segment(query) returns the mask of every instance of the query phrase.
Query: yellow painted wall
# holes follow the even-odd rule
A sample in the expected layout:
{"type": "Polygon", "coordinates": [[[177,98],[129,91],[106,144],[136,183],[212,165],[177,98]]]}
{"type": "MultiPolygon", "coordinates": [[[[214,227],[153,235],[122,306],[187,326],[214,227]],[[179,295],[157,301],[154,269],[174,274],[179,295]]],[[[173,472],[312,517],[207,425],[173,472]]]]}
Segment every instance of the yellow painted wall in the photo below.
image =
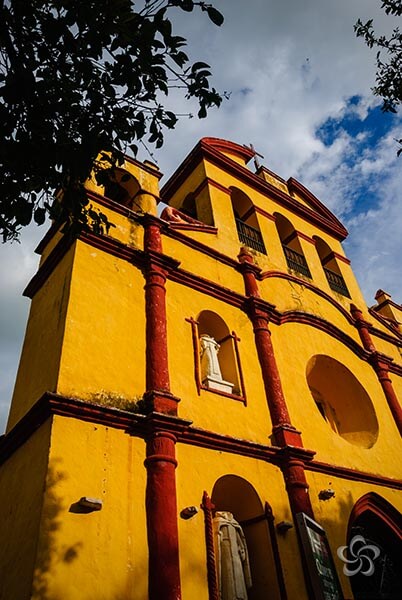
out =
{"type": "MultiPolygon", "coordinates": [[[[365,361],[360,360],[357,356],[339,341],[319,330],[297,324],[288,324],[278,327],[272,326],[272,337],[277,361],[281,376],[283,389],[293,424],[302,431],[304,445],[316,451],[316,459],[333,464],[342,465],[390,477],[401,478],[402,472],[400,463],[392,459],[393,449],[400,446],[400,436],[391,415],[384,395],[373,368],[365,361]],[[319,412],[309,390],[306,379],[306,366],[311,357],[317,354],[324,354],[337,360],[347,367],[357,378],[367,392],[372,401],[378,422],[378,439],[371,448],[362,448],[351,444],[332,431],[319,412]]],[[[339,380],[339,393],[342,394],[342,382],[339,380]]]]}
{"type": "MultiPolygon", "coordinates": [[[[282,475],[278,468],[267,463],[219,451],[207,450],[179,444],[177,450],[179,465],[177,471],[178,512],[188,506],[200,506],[204,489],[211,495],[216,480],[225,475],[237,475],[251,484],[257,493],[263,506],[266,501],[271,505],[276,523],[285,520],[292,520],[282,475]],[[191,487],[187,484],[191,475],[191,487]]],[[[196,516],[188,520],[179,519],[180,566],[182,579],[183,600],[207,600],[205,559],[204,513],[200,510],[196,516]]],[[[288,596],[293,599],[308,600],[304,589],[304,581],[300,563],[294,560],[298,553],[295,529],[291,529],[285,536],[277,536],[288,596]]]]}
{"type": "Polygon", "coordinates": [[[147,550],[144,501],[146,472],[143,463],[145,453],[143,441],[115,429],[62,417],[54,417],[46,487],[32,597],[38,600],[48,599],[73,600],[116,600],[120,598],[143,600],[147,597],[147,550]],[[83,495],[100,499],[104,502],[101,510],[88,513],[73,512],[74,506],[83,495]]]}
{"type": "Polygon", "coordinates": [[[78,241],[66,327],[57,390],[60,394],[93,400],[101,400],[109,395],[112,404],[114,399],[130,400],[134,401],[145,392],[145,327],[144,280],[141,272],[128,262],[78,241]]]}
{"type": "MultiPolygon", "coordinates": [[[[119,430],[56,415],[53,420],[43,511],[42,493],[49,448],[50,422],[41,428],[7,462],[1,471],[7,495],[30,499],[21,505],[16,535],[11,535],[11,524],[6,524],[10,550],[0,560],[1,569],[10,571],[5,600],[25,598],[29,580],[19,581],[13,561],[26,530],[33,541],[41,519],[33,598],[59,600],[116,600],[127,597],[144,600],[147,596],[147,552],[145,502],[146,471],[144,442],[119,430]],[[103,499],[102,511],[83,514],[70,509],[84,495],[103,499]]],[[[77,240],[34,297],[9,422],[10,430],[44,392],[53,391],[92,402],[132,408],[145,391],[145,319],[144,278],[137,266],[77,240]]],[[[394,478],[401,478],[401,469],[394,457],[401,441],[373,367],[358,357],[345,343],[311,325],[298,323],[270,324],[272,341],[291,421],[302,433],[304,446],[316,452],[315,460],[394,478]],[[319,413],[306,381],[306,367],[313,355],[330,356],[352,372],[370,396],[378,424],[378,436],[371,449],[353,445],[334,432],[319,413]]],[[[166,300],[169,368],[172,393],[180,398],[179,417],[191,420],[197,428],[269,445],[272,427],[250,319],[242,310],[212,296],[168,279],[166,283],[166,300]],[[238,346],[248,404],[203,389],[197,394],[191,324],[185,318],[195,318],[205,310],[215,312],[240,339],[238,346]]],[[[262,461],[178,443],[177,479],[178,513],[187,506],[199,506],[204,489],[211,495],[215,481],[228,473],[243,478],[253,486],[262,504],[268,500],[277,522],[292,519],[283,477],[278,468],[262,461]]],[[[352,326],[341,309],[348,311],[351,300],[333,292],[329,287],[314,245],[301,237],[300,243],[312,273],[312,284],[326,293],[334,302],[309,289],[301,277],[297,283],[276,275],[259,282],[261,297],[276,306],[280,312],[297,311],[322,318],[361,346],[357,329],[352,326]]],[[[364,494],[373,490],[401,509],[400,495],[388,488],[307,472],[316,519],[326,528],[333,555],[345,539],[347,523],[353,504],[364,494]],[[334,488],[337,496],[326,503],[317,499],[320,489],[334,488]]],[[[295,229],[310,237],[318,234],[336,253],[343,254],[341,244],[334,238],[210,163],[199,164],[170,201],[175,207],[204,180],[206,174],[226,187],[234,186],[244,191],[254,204],[270,214],[278,212],[290,220],[295,229]]],[[[186,521],[178,517],[183,600],[207,600],[203,514],[186,521]]],[[[211,185],[203,190],[202,202],[210,201],[217,234],[186,231],[181,233],[235,259],[240,249],[230,198],[226,192],[211,185]]],[[[181,268],[243,295],[243,277],[234,269],[163,234],[164,253],[181,261],[181,268]]],[[[289,599],[307,600],[294,527],[278,541],[289,599]]],[[[256,263],[265,271],[289,272],[274,221],[258,213],[257,220],[269,254],[254,253],[256,263]]],[[[143,226],[120,215],[107,213],[117,226],[110,234],[127,245],[142,248],[143,226]]],[[[371,321],[350,266],[338,262],[353,300],[371,321]]],[[[128,169],[151,193],[157,193],[156,177],[128,164],[128,169]]],[[[377,337],[378,348],[402,365],[400,351],[386,340],[377,337]]],[[[30,541],[24,548],[24,572],[32,572],[36,550],[30,541]]],[[[402,377],[391,375],[397,395],[402,398],[402,377]]],[[[337,565],[346,594],[351,592],[337,565]]],[[[46,258],[56,239],[44,250],[46,258]]],[[[103,190],[90,184],[99,194],[103,190]]],[[[387,329],[376,323],[381,332],[387,329]]]]}
{"type": "Polygon", "coordinates": [[[37,543],[43,500],[43,495],[48,465],[48,460],[51,426],[51,418],[45,423],[0,467],[1,542],[0,563],[0,600],[23,600],[31,597],[30,593],[37,549],[37,543]]]}
{"type": "Polygon", "coordinates": [[[72,269],[74,258],[75,249],[73,245],[33,298],[12,401],[7,428],[8,432],[39,398],[45,391],[56,391],[60,357],[63,342],[66,314],[69,301],[72,269]]]}

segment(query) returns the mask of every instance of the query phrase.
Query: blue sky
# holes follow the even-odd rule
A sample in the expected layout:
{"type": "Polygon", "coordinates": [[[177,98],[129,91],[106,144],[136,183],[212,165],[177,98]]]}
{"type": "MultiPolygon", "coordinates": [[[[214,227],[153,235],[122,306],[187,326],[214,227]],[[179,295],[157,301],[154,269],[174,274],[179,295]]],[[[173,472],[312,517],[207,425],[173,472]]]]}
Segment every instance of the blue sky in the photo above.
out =
{"type": "MultiPolygon", "coordinates": [[[[190,42],[189,53],[194,59],[210,62],[214,76],[213,86],[231,93],[220,109],[212,111],[207,119],[182,119],[175,130],[167,135],[164,147],[152,154],[162,170],[168,177],[202,136],[222,137],[242,144],[252,143],[264,157],[263,163],[284,178],[296,177],[342,220],[350,232],[345,248],[368,304],[373,304],[376,290],[381,288],[391,293],[396,302],[402,302],[402,282],[400,260],[402,253],[402,157],[397,160],[394,138],[402,138],[401,116],[383,115],[370,90],[375,82],[375,51],[370,51],[361,39],[356,39],[352,26],[360,16],[363,21],[373,18],[377,31],[385,33],[394,27],[394,21],[380,10],[380,0],[259,0],[217,0],[213,3],[226,17],[222,29],[212,26],[205,14],[182,14],[177,20],[176,35],[184,34],[190,42]]],[[[34,226],[24,231],[22,243],[0,248],[0,431],[3,429],[12,392],[30,302],[20,295],[36,269],[38,258],[32,251],[47,229],[34,226]]],[[[171,108],[180,113],[197,111],[181,97],[174,93],[170,100],[171,108]]],[[[149,158],[143,150],[140,159],[149,158]]]]}

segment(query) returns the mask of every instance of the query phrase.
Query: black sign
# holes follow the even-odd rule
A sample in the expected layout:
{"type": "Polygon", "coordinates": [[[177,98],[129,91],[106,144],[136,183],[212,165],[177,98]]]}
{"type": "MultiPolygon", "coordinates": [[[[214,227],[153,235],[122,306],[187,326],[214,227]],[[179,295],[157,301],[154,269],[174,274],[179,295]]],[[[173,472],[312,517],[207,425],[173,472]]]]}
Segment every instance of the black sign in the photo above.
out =
{"type": "Polygon", "coordinates": [[[343,596],[325,531],[321,526],[312,519],[303,513],[298,513],[296,517],[299,532],[303,548],[309,575],[314,595],[314,600],[343,600],[343,596]]]}

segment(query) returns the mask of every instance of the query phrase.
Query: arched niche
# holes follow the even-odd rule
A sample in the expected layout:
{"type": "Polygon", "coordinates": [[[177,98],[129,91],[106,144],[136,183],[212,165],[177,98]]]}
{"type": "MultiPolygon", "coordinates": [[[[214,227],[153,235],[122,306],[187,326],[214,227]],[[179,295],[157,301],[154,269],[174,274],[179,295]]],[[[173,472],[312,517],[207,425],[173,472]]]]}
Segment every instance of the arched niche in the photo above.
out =
{"type": "Polygon", "coordinates": [[[140,185],[136,178],[123,168],[116,168],[111,171],[110,177],[104,186],[104,195],[109,198],[121,204],[129,205],[139,191],[140,189],[140,185]]]}
{"type": "Polygon", "coordinates": [[[318,409],[324,419],[334,432],[350,443],[365,448],[371,448],[378,438],[378,423],[372,401],[364,388],[355,376],[342,364],[336,360],[326,355],[315,355],[309,361],[306,368],[306,378],[310,391],[318,409]]]}
{"type": "Polygon", "coordinates": [[[219,345],[218,360],[223,380],[233,383],[232,393],[237,395],[241,395],[243,390],[240,381],[240,366],[238,363],[238,356],[236,350],[236,346],[237,340],[233,333],[231,333],[226,323],[219,315],[212,311],[208,310],[204,310],[199,314],[197,319],[198,327],[198,335],[199,339],[205,334],[213,338],[219,345]]]}
{"type": "Polygon", "coordinates": [[[290,221],[280,213],[274,213],[276,226],[288,267],[292,270],[307,277],[311,278],[311,274],[295,229],[290,221]]]}
{"type": "MultiPolygon", "coordinates": [[[[402,596],[402,516],[394,507],[378,494],[370,492],[359,499],[353,508],[349,520],[347,545],[349,549],[349,560],[361,555],[373,556],[372,552],[364,550],[363,546],[368,544],[376,546],[379,550],[379,556],[372,563],[374,570],[370,576],[365,575],[360,571],[349,578],[355,600],[399,600],[402,596]],[[356,536],[364,537],[364,542],[359,541],[356,536]]],[[[361,564],[364,571],[371,566],[364,558],[361,564]]],[[[359,562],[355,562],[350,568],[359,566],[359,562]]]]}
{"type": "Polygon", "coordinates": [[[215,507],[213,512],[222,511],[231,512],[236,520],[241,526],[245,535],[251,568],[252,586],[248,591],[248,600],[280,600],[281,596],[278,583],[278,570],[280,570],[279,558],[273,550],[272,538],[275,534],[272,514],[268,506],[264,507],[254,487],[246,480],[236,475],[227,474],[216,481],[212,494],[212,502],[215,507]],[[272,527],[268,525],[270,518],[272,527]]]}
{"type": "Polygon", "coordinates": [[[231,197],[231,201],[239,239],[243,244],[260,252],[266,254],[266,251],[259,225],[254,205],[248,196],[241,190],[235,187],[230,187],[231,197]]]}
{"type": "Polygon", "coordinates": [[[342,295],[350,298],[350,295],[338,264],[334,253],[326,242],[317,236],[313,236],[317,252],[329,285],[332,290],[342,295]]]}

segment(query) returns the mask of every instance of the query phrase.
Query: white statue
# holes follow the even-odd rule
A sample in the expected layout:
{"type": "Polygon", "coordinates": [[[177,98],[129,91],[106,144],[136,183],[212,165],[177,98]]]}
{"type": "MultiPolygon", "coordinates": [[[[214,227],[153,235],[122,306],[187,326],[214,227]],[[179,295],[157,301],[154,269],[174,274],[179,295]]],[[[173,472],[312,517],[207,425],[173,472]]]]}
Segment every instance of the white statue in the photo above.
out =
{"type": "Polygon", "coordinates": [[[200,339],[201,376],[203,384],[210,388],[230,393],[232,394],[233,384],[224,380],[222,375],[218,358],[218,354],[220,346],[213,337],[207,334],[201,334],[200,339]]]}
{"type": "Polygon", "coordinates": [[[220,600],[248,600],[248,595],[247,590],[252,587],[252,583],[249,559],[246,541],[243,530],[239,524],[234,518],[232,513],[225,511],[220,511],[216,513],[213,521],[214,526],[216,545],[216,554],[220,595],[220,600]]]}

